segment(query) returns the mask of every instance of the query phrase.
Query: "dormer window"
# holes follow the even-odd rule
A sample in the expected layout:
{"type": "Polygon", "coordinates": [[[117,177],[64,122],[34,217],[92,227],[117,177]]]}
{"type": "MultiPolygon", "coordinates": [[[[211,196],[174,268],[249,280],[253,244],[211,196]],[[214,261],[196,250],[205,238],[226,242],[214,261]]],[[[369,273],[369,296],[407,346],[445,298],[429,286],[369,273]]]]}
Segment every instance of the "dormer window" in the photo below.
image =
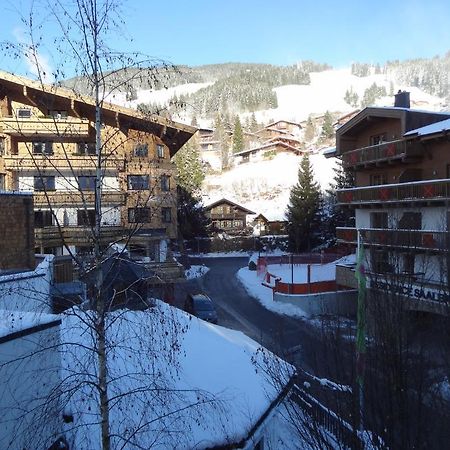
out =
{"type": "Polygon", "coordinates": [[[157,157],[159,158],[163,158],[165,157],[164,146],[160,144],[157,144],[156,147],[157,157]]]}
{"type": "Polygon", "coordinates": [[[19,108],[16,112],[17,117],[22,119],[31,118],[31,109],[27,108],[19,108]]]}

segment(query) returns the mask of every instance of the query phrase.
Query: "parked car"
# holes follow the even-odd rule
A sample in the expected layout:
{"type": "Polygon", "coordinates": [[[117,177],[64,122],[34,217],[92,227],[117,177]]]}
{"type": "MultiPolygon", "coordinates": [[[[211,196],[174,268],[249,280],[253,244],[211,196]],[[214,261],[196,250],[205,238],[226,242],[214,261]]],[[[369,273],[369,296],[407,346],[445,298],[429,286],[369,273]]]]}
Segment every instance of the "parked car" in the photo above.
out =
{"type": "Polygon", "coordinates": [[[216,310],[214,304],[209,296],[205,294],[201,293],[202,294],[188,294],[185,303],[185,310],[190,313],[197,317],[215,324],[219,323],[218,322],[218,318],[216,310]]]}

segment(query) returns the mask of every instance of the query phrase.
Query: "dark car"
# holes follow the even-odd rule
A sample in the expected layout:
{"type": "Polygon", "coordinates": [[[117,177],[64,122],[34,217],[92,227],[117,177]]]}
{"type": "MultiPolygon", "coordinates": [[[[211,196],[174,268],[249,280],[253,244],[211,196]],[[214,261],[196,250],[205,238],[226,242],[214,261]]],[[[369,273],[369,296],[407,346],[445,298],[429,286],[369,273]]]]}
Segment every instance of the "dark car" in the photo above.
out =
{"type": "Polygon", "coordinates": [[[188,294],[186,299],[185,306],[185,310],[199,318],[212,323],[217,324],[218,320],[217,313],[214,305],[210,297],[205,294],[188,294]]]}

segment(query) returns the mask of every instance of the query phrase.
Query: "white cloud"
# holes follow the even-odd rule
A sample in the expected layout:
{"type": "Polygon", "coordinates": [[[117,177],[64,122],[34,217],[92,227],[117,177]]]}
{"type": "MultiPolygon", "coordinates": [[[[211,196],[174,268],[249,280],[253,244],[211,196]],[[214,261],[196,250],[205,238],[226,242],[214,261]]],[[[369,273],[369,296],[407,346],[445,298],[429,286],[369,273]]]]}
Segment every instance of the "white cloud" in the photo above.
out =
{"type": "Polygon", "coordinates": [[[24,32],[23,28],[18,27],[13,30],[13,34],[20,47],[23,59],[29,71],[43,82],[46,83],[53,83],[53,71],[47,56],[35,48],[37,47],[32,44],[30,37],[24,32]]]}

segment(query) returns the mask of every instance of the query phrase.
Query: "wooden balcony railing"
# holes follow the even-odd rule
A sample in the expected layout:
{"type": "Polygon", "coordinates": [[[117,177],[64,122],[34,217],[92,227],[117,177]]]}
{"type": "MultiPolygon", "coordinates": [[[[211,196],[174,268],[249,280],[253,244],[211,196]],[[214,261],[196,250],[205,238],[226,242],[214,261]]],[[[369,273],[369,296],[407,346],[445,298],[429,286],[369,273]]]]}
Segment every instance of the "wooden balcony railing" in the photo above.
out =
{"type": "MultiPolygon", "coordinates": [[[[423,230],[376,229],[359,229],[361,238],[364,244],[372,246],[378,246],[394,248],[407,248],[410,250],[417,250],[448,251],[450,240],[450,232],[445,231],[423,230]]],[[[357,228],[336,228],[336,234],[338,241],[348,243],[357,244],[357,228]]]]}
{"type": "MultiPolygon", "coordinates": [[[[79,191],[59,191],[37,192],[33,192],[34,203],[35,207],[64,205],[73,206],[94,205],[95,201],[95,193],[92,191],[84,191],[82,195],[79,191]]],[[[102,204],[107,205],[125,205],[125,193],[114,191],[103,191],[102,196],[102,204]]]]}
{"type": "Polygon", "coordinates": [[[6,117],[1,117],[0,124],[3,132],[17,136],[49,136],[76,137],[89,136],[89,120],[85,119],[70,118],[64,118],[58,119],[49,117],[43,118],[28,118],[6,117]]]}
{"type": "Polygon", "coordinates": [[[339,190],[337,193],[337,199],[338,203],[352,205],[379,203],[411,202],[426,201],[437,201],[450,200],[450,179],[443,179],[441,180],[430,180],[404,183],[394,184],[389,184],[356,188],[339,190]]]}
{"type": "MultiPolygon", "coordinates": [[[[68,157],[57,155],[35,155],[31,156],[9,155],[3,157],[6,169],[14,170],[31,169],[50,170],[54,169],[59,170],[79,171],[80,170],[95,170],[97,162],[95,156],[88,156],[68,155],[68,157]]],[[[124,158],[108,157],[102,163],[103,168],[111,170],[124,170],[124,158]]]]}
{"type": "Polygon", "coordinates": [[[415,157],[420,156],[423,152],[423,146],[421,143],[413,141],[398,140],[398,141],[387,142],[346,152],[342,156],[343,165],[345,168],[362,166],[392,161],[396,159],[401,159],[407,157],[415,157]]]}
{"type": "MultiPolygon", "coordinates": [[[[63,227],[60,229],[56,226],[48,226],[50,227],[35,228],[35,243],[38,247],[40,245],[47,246],[62,245],[63,242],[70,245],[85,244],[92,244],[92,229],[87,226],[71,226],[63,227]]],[[[101,230],[100,241],[103,243],[108,243],[125,235],[126,231],[122,226],[102,226],[101,230]]]]}

